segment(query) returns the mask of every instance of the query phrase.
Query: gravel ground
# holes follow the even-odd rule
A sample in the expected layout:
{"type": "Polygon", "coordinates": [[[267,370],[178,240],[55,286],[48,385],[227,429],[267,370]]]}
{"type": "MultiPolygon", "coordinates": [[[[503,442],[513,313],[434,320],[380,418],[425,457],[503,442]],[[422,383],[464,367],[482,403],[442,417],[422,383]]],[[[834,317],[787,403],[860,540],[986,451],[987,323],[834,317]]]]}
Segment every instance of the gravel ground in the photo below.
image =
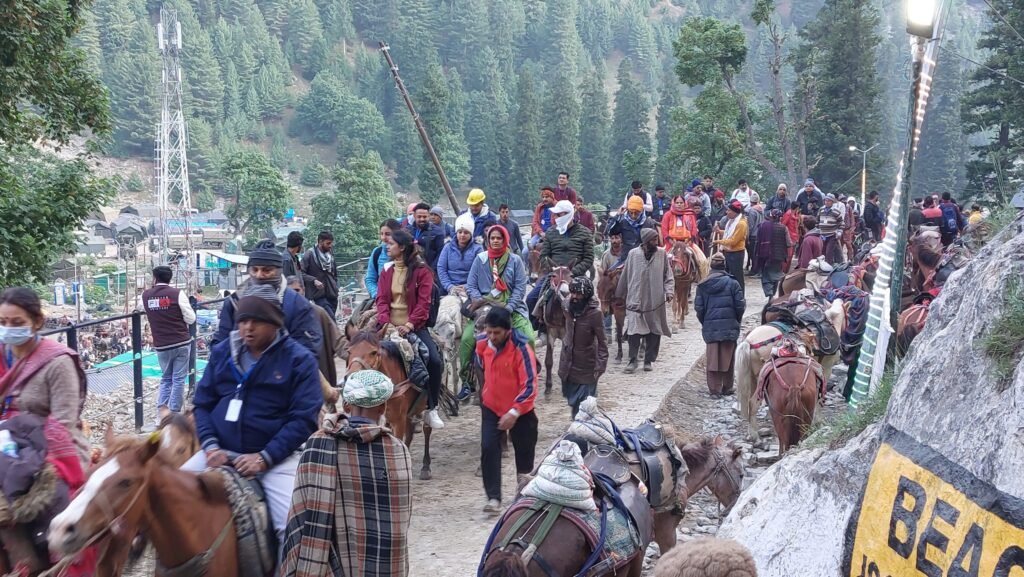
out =
{"type": "MultiPolygon", "coordinates": [[[[481,479],[475,475],[479,460],[479,408],[468,405],[458,417],[448,418],[446,428],[432,436],[432,481],[414,481],[414,510],[410,542],[410,576],[461,577],[474,574],[481,552],[495,519],[480,512],[484,499],[481,479]]],[[[735,440],[747,450],[746,486],[774,460],[776,445],[757,451],[743,440],[745,430],[734,407],[734,397],[712,400],[705,386],[703,360],[704,344],[692,308],[684,329],[663,341],[660,357],[651,373],[622,374],[625,363],[610,361],[608,371],[598,386],[600,406],[621,426],[632,426],[652,415],[694,436],[720,434],[735,440]]],[[[558,377],[552,374],[553,392],[539,395],[536,408],[540,423],[537,458],[568,427],[570,411],[559,393],[558,377]]],[[[85,415],[94,425],[92,440],[100,443],[103,429],[90,420],[105,412],[113,417],[115,430],[122,433],[133,431],[133,409],[130,390],[88,398],[85,415]]],[[[715,499],[704,490],[693,498],[687,517],[680,527],[680,540],[716,533],[720,517],[715,499]]],[[[511,457],[503,461],[503,502],[511,502],[516,477],[511,457]]],[[[757,279],[747,282],[748,311],[759,311],[765,302],[757,279]]],[[[148,555],[125,575],[135,577],[153,574],[152,555],[148,555]]],[[[412,449],[415,471],[419,470],[422,454],[422,438],[416,437],[412,449]]],[[[830,396],[825,416],[837,412],[841,402],[830,396]]],[[[155,382],[147,385],[146,409],[150,412],[155,382]]],[[[652,568],[657,554],[654,546],[648,552],[647,569],[652,568]]],[[[763,427],[770,428],[770,423],[764,418],[763,427]]],[[[747,322],[753,326],[753,315],[747,322]]]]}

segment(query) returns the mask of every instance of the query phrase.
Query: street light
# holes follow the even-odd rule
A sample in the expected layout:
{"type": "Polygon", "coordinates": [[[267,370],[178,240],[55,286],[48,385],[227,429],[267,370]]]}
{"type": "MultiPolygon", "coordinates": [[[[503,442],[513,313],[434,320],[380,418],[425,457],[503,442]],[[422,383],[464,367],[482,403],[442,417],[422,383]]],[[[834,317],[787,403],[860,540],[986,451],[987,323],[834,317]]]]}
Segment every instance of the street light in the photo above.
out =
{"type": "Polygon", "coordinates": [[[938,11],[938,0],[907,0],[907,32],[911,35],[927,39],[932,39],[935,35],[935,24],[938,11]]]}
{"type": "Polygon", "coordinates": [[[862,150],[856,146],[850,145],[848,149],[852,152],[859,152],[863,154],[863,159],[861,177],[861,190],[862,194],[861,203],[862,210],[866,203],[866,163],[867,153],[875,148],[879,145],[877,144],[865,150],[862,150]]]}

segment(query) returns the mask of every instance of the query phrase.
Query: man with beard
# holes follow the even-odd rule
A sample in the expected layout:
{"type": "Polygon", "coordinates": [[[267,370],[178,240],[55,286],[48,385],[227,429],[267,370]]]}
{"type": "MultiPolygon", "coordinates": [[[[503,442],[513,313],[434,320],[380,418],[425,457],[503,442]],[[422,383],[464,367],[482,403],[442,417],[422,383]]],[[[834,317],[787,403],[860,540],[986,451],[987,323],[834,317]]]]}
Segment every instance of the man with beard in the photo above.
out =
{"type": "Polygon", "coordinates": [[[659,234],[654,229],[646,228],[640,231],[641,245],[628,253],[622,275],[616,289],[616,298],[625,299],[626,306],[625,331],[628,336],[629,352],[629,362],[624,372],[630,375],[637,370],[637,361],[641,340],[646,343],[644,371],[653,371],[653,364],[657,359],[662,336],[671,336],[667,315],[667,307],[674,295],[674,279],[666,252],[658,246],[659,234]]]}
{"type": "Polygon", "coordinates": [[[438,259],[445,243],[445,233],[443,229],[430,222],[430,204],[420,203],[414,207],[414,224],[409,230],[413,237],[416,244],[420,246],[423,251],[424,259],[431,270],[436,272],[438,259]]]}
{"type": "Polygon", "coordinates": [[[741,295],[744,291],[743,274],[744,257],[746,250],[748,224],[744,215],[743,205],[738,200],[733,200],[727,207],[726,214],[726,221],[722,239],[713,241],[713,245],[718,245],[725,255],[727,272],[740,282],[741,295]]]}
{"type": "Polygon", "coordinates": [[[257,243],[248,256],[248,272],[250,276],[231,297],[224,301],[219,318],[218,329],[211,340],[210,349],[218,343],[227,339],[236,328],[235,309],[238,300],[262,286],[269,286],[274,289],[284,313],[284,327],[287,331],[288,335],[312,353],[315,357],[321,353],[322,337],[319,326],[311,308],[313,305],[305,298],[286,286],[282,275],[283,259],[271,240],[264,240],[257,243]]]}
{"type": "Polygon", "coordinates": [[[463,214],[470,214],[474,220],[475,229],[473,238],[482,245],[485,243],[485,235],[488,228],[498,223],[497,215],[490,211],[489,206],[485,203],[486,197],[484,191],[478,188],[473,188],[469,193],[467,197],[468,210],[463,214]]]}
{"type": "Polygon", "coordinates": [[[796,200],[800,205],[802,215],[816,216],[824,201],[824,196],[814,183],[813,179],[807,179],[805,183],[804,188],[797,196],[796,200]]]}
{"type": "Polygon", "coordinates": [[[309,298],[315,303],[323,308],[334,318],[337,312],[339,291],[337,277],[337,264],[333,254],[333,246],[334,238],[331,232],[323,231],[318,234],[316,246],[308,250],[302,260],[301,270],[314,278],[319,283],[309,298]]]}
{"type": "Polygon", "coordinates": [[[640,232],[645,229],[654,231],[656,238],[659,224],[649,217],[644,207],[644,203],[640,196],[630,196],[627,200],[625,213],[619,216],[616,221],[609,229],[609,234],[618,234],[622,235],[623,251],[617,265],[626,261],[629,251],[641,245],[640,232]]]}
{"type": "Polygon", "coordinates": [[[569,293],[568,298],[558,293],[566,314],[566,334],[559,363],[558,374],[562,384],[562,393],[571,408],[571,418],[575,418],[581,402],[590,396],[597,397],[597,381],[606,371],[608,354],[602,316],[598,303],[594,296],[594,286],[588,277],[575,277],[569,285],[569,293]]]}

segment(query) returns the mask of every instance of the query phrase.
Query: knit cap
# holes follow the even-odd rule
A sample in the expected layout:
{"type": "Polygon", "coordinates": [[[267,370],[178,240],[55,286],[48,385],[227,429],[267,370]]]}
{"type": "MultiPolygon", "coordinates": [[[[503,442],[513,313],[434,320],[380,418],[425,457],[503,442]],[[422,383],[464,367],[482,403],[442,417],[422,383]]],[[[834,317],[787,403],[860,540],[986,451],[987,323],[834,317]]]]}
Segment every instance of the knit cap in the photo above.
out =
{"type": "Polygon", "coordinates": [[[284,314],[280,303],[275,299],[269,300],[260,296],[245,296],[240,299],[235,306],[235,313],[234,318],[237,324],[247,320],[253,320],[268,323],[279,328],[284,327],[284,314]]]}
{"type": "Polygon", "coordinates": [[[283,259],[282,255],[277,249],[273,241],[266,239],[258,242],[248,255],[248,266],[271,266],[283,268],[283,259]]]}
{"type": "Polygon", "coordinates": [[[375,370],[361,370],[347,376],[343,388],[342,397],[345,404],[366,408],[376,407],[386,402],[392,394],[394,389],[393,382],[384,374],[375,370]]]}

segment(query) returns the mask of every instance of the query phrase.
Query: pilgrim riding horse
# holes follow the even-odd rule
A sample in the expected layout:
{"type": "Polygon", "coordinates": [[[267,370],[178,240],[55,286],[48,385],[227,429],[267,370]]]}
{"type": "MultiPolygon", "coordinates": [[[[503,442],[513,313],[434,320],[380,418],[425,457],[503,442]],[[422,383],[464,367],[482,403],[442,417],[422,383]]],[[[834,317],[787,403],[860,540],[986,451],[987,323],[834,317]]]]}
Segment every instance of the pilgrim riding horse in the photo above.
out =
{"type": "MultiPolygon", "coordinates": [[[[663,511],[652,510],[641,495],[638,507],[626,507],[631,513],[626,516],[633,520],[635,514],[642,521],[634,521],[640,543],[633,541],[632,553],[625,559],[610,558],[604,553],[600,535],[573,510],[528,497],[512,505],[495,527],[484,554],[478,576],[495,576],[500,566],[513,563],[524,574],[530,577],[541,577],[581,575],[599,563],[607,570],[627,577],[640,577],[643,569],[644,552],[652,538],[664,554],[676,544],[676,527],[683,517],[688,498],[707,486],[719,501],[730,509],[739,497],[743,477],[742,450],[729,445],[719,436],[689,443],[677,439],[665,441],[674,443],[689,469],[685,482],[672,484],[678,494],[671,495],[678,505],[663,511]],[[498,552],[515,553],[514,561],[498,552]]],[[[612,474],[615,478],[605,476],[601,486],[617,486],[617,495],[638,494],[642,470],[619,463],[616,467],[621,475],[603,467],[593,467],[612,474]]]]}

